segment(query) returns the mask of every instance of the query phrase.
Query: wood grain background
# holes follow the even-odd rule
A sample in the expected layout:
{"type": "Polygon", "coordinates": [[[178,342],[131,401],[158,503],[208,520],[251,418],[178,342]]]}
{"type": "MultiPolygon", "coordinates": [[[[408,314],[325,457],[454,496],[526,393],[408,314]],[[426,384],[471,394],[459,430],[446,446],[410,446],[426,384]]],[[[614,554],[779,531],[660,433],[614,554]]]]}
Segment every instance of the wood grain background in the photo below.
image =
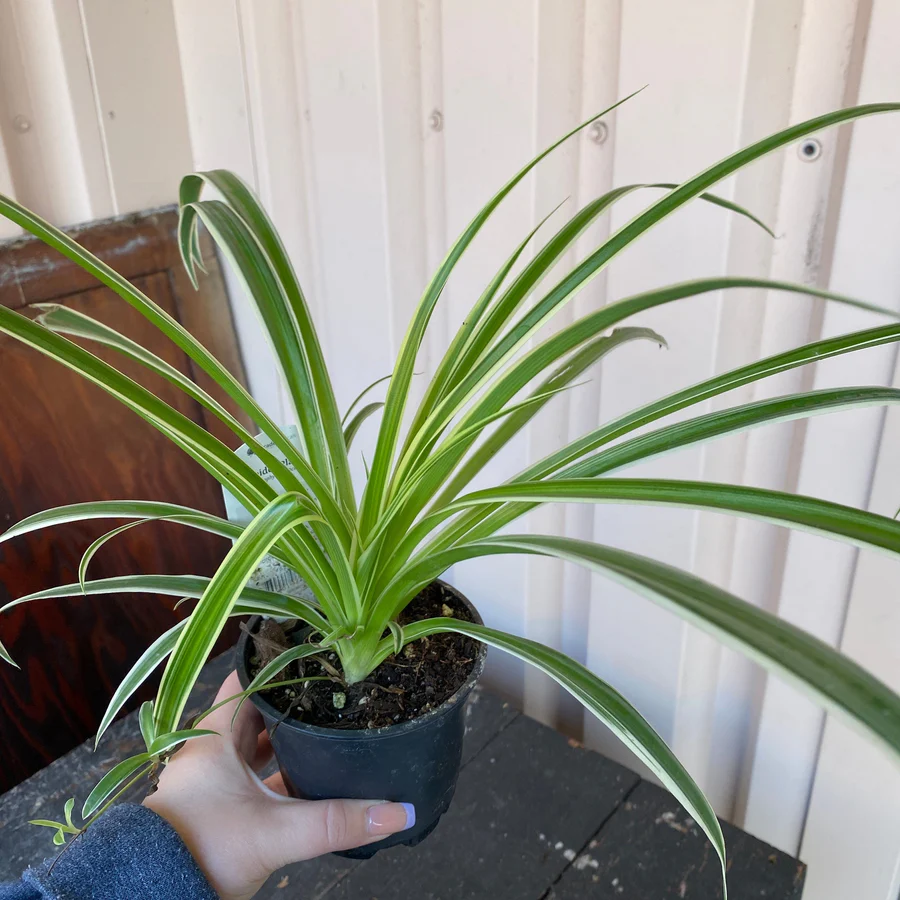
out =
{"type": "MultiPolygon", "coordinates": [[[[157,431],[95,385],[18,342],[4,337],[0,341],[0,519],[3,528],[30,514],[57,505],[99,499],[166,499],[223,515],[220,487],[206,472],[157,431]]],[[[184,614],[173,609],[174,599],[140,594],[34,601],[0,616],[0,637],[22,669],[0,666],[0,792],[7,789],[92,735],[117,684],[148,644],[184,614]]],[[[111,264],[187,327],[234,371],[242,372],[228,305],[213,249],[203,242],[209,273],[196,293],[183,273],[175,241],[176,212],[167,210],[99,223],[78,231],[77,239],[111,264]]],[[[38,241],[26,240],[0,245],[0,303],[30,315],[34,303],[53,300],[100,319],[136,340],[186,374],[196,377],[189,359],[120,298],[38,241]]],[[[91,579],[133,573],[211,574],[227,549],[228,541],[169,523],[148,523],[122,534],[103,548],[90,566],[91,579]]],[[[50,528],[0,544],[0,603],[49,586],[76,581],[80,556],[92,540],[119,523],[107,521],[50,528]]],[[[164,380],[105,349],[90,349],[154,391],[169,404],[235,446],[235,438],[197,404],[164,380]]],[[[147,685],[130,706],[149,696],[152,685],[147,685]]]]}

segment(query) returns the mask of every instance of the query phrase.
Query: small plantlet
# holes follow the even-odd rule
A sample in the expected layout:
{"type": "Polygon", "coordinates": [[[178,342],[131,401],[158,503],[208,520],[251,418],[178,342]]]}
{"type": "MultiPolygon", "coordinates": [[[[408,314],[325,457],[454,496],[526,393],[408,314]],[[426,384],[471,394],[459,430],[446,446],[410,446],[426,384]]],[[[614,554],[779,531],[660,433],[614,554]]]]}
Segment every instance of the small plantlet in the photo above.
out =
{"type": "MultiPolygon", "coordinates": [[[[613,731],[675,796],[713,844],[725,875],[725,841],[711,805],[669,748],[628,700],[592,672],[557,650],[464,618],[445,602],[437,616],[410,621],[404,615],[413,600],[451,566],[476,557],[520,553],[573,561],[629,587],[747,654],[771,672],[786,677],[900,757],[900,698],[864,669],[811,635],[687,572],[614,547],[554,536],[508,533],[507,526],[540,503],[628,503],[686,507],[755,518],[900,555],[900,523],[888,518],[817,499],[744,486],[621,476],[625,468],[672,451],[752,428],[834,411],[900,403],[900,389],[856,386],[793,394],[663,422],[740,386],[820,360],[900,341],[897,321],[799,347],[706,379],[604,423],[496,487],[467,489],[489,460],[561,391],[572,388],[593,364],[637,341],[666,346],[661,334],[625,321],[656,307],[704,294],[752,288],[850,305],[896,319],[895,312],[814,287],[750,277],[713,277],[677,284],[618,299],[539,339],[535,336],[574,295],[627,247],[695,198],[765,226],[744,209],[707,191],[751,162],[835,125],[900,108],[886,102],[842,110],[800,123],[737,151],[681,184],[626,185],[593,200],[564,223],[528,258],[524,255],[544,221],[514,246],[469,312],[431,376],[418,407],[410,410],[410,386],[426,330],[454,268],[499,204],[550,151],[598,117],[578,127],[521,169],[472,219],[435,272],[413,314],[382,401],[364,402],[378,382],[365,389],[341,417],[307,303],[283,245],[268,216],[245,183],[221,170],[188,175],[181,183],[179,241],[185,266],[195,284],[202,266],[197,229],[205,225],[253,299],[269,336],[296,414],[297,442],[277,426],[242,385],[176,319],[70,237],[10,199],[0,197],[0,212],[97,277],[169,338],[257,428],[248,430],[218,399],[150,351],[83,313],[48,303],[35,321],[0,305],[0,330],[86,377],[161,431],[225,487],[253,517],[246,527],[169,501],[86,502],[44,511],[12,526],[2,541],[54,524],[92,519],[127,520],[87,549],[75,583],[40,591],[9,603],[115,592],[149,592],[197,601],[189,617],[156,639],[117,687],[96,739],[158,665],[166,663],[156,699],[139,710],[146,751],[118,763],[93,790],[82,808],[82,830],[71,823],[73,800],[66,804],[65,822],[35,820],[54,831],[55,843],[81,831],[130,785],[151,775],[181,743],[211,732],[181,726],[190,693],[229,616],[260,615],[305,622],[308,637],[288,649],[253,653],[258,669],[241,697],[312,678],[286,679],[279,673],[305,660],[322,668],[333,708],[350,717],[362,701],[348,703],[348,692],[386,663],[416,671],[416,646],[433,656],[440,635],[457,634],[514,655],[552,677],[613,731]],[[100,545],[125,529],[161,519],[231,538],[234,545],[213,578],[145,574],[90,581],[87,564],[100,545]],[[248,449],[242,456],[71,337],[92,342],[170,381],[220,419],[248,449]],[[557,280],[548,279],[585,229],[625,195],[650,191],[648,205],[557,280]],[[270,556],[307,582],[314,601],[247,586],[256,569],[270,556]],[[364,487],[358,496],[351,480],[348,450],[363,424],[376,415],[381,420],[364,487]],[[220,199],[202,199],[208,185],[220,199]]],[[[364,708],[367,717],[380,694],[373,689],[364,708]]]]}
{"type": "Polygon", "coordinates": [[[75,799],[71,798],[65,802],[64,813],[65,822],[60,822],[52,820],[40,819],[29,820],[29,824],[49,828],[55,830],[52,839],[54,845],[58,846],[62,846],[66,844],[66,835],[75,836],[80,834],[83,829],[75,826],[72,819],[72,815],[75,803],[75,799]]]}

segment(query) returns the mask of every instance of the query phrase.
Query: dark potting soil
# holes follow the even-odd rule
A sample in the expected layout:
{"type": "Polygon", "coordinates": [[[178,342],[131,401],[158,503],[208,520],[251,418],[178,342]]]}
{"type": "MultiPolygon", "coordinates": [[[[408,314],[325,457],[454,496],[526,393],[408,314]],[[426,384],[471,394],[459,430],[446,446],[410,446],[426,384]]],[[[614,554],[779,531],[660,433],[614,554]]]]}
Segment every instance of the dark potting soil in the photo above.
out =
{"type": "MultiPolygon", "coordinates": [[[[283,714],[315,726],[345,729],[371,729],[397,724],[417,717],[442,704],[465,682],[474,667],[478,652],[478,641],[455,633],[443,633],[413,641],[381,663],[364,681],[351,685],[343,684],[338,656],[330,651],[291,663],[274,681],[306,677],[324,677],[329,679],[262,691],[261,695],[283,714]]],[[[253,655],[249,661],[251,677],[283,650],[307,640],[314,640],[319,636],[304,622],[280,623],[267,618],[253,637],[253,655]]],[[[423,590],[406,608],[398,620],[401,625],[427,618],[450,615],[465,621],[472,621],[469,612],[452,593],[437,582],[423,590]]]]}

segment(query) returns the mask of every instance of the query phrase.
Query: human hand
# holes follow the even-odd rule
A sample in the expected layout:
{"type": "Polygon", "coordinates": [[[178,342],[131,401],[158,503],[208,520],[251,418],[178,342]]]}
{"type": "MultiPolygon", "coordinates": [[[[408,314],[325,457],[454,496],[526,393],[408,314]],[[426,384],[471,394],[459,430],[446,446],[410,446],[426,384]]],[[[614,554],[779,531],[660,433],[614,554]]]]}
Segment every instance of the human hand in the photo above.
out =
{"type": "MultiPolygon", "coordinates": [[[[173,757],[160,777],[158,789],[143,804],[167,820],[178,832],[221,900],[247,900],[257,892],[268,876],[282,866],[331,852],[364,845],[414,825],[415,815],[412,805],[371,800],[338,800],[306,801],[289,798],[279,773],[263,781],[256,775],[272,757],[272,748],[260,714],[250,702],[244,704],[231,729],[236,699],[204,718],[203,727],[219,732],[217,736],[198,738],[186,743],[173,757]]],[[[216,703],[242,691],[235,672],[221,686],[216,703]]]]}

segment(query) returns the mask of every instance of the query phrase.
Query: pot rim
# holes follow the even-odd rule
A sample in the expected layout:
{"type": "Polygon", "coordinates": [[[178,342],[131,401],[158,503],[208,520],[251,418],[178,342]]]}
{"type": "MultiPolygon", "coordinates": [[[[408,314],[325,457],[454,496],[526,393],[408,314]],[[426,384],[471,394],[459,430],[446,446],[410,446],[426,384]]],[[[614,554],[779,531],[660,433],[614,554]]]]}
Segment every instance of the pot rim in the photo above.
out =
{"type": "MultiPolygon", "coordinates": [[[[264,717],[279,720],[279,728],[286,727],[325,739],[341,741],[356,740],[375,740],[399,736],[426,726],[435,719],[443,716],[454,706],[464,701],[475,686],[484,669],[488,646],[478,640],[478,652],[474,667],[460,687],[439,706],[419,717],[396,724],[373,729],[334,729],[305,723],[292,717],[286,717],[257,692],[248,698],[264,717]]],[[[250,685],[245,662],[245,655],[249,640],[249,633],[244,629],[235,648],[236,656],[235,663],[242,689],[250,685]]],[[[475,624],[483,624],[483,619],[474,605],[457,589],[440,579],[435,579],[433,583],[441,586],[455,595],[471,613],[475,624]]],[[[257,615],[250,619],[249,626],[262,616],[257,615]]]]}

